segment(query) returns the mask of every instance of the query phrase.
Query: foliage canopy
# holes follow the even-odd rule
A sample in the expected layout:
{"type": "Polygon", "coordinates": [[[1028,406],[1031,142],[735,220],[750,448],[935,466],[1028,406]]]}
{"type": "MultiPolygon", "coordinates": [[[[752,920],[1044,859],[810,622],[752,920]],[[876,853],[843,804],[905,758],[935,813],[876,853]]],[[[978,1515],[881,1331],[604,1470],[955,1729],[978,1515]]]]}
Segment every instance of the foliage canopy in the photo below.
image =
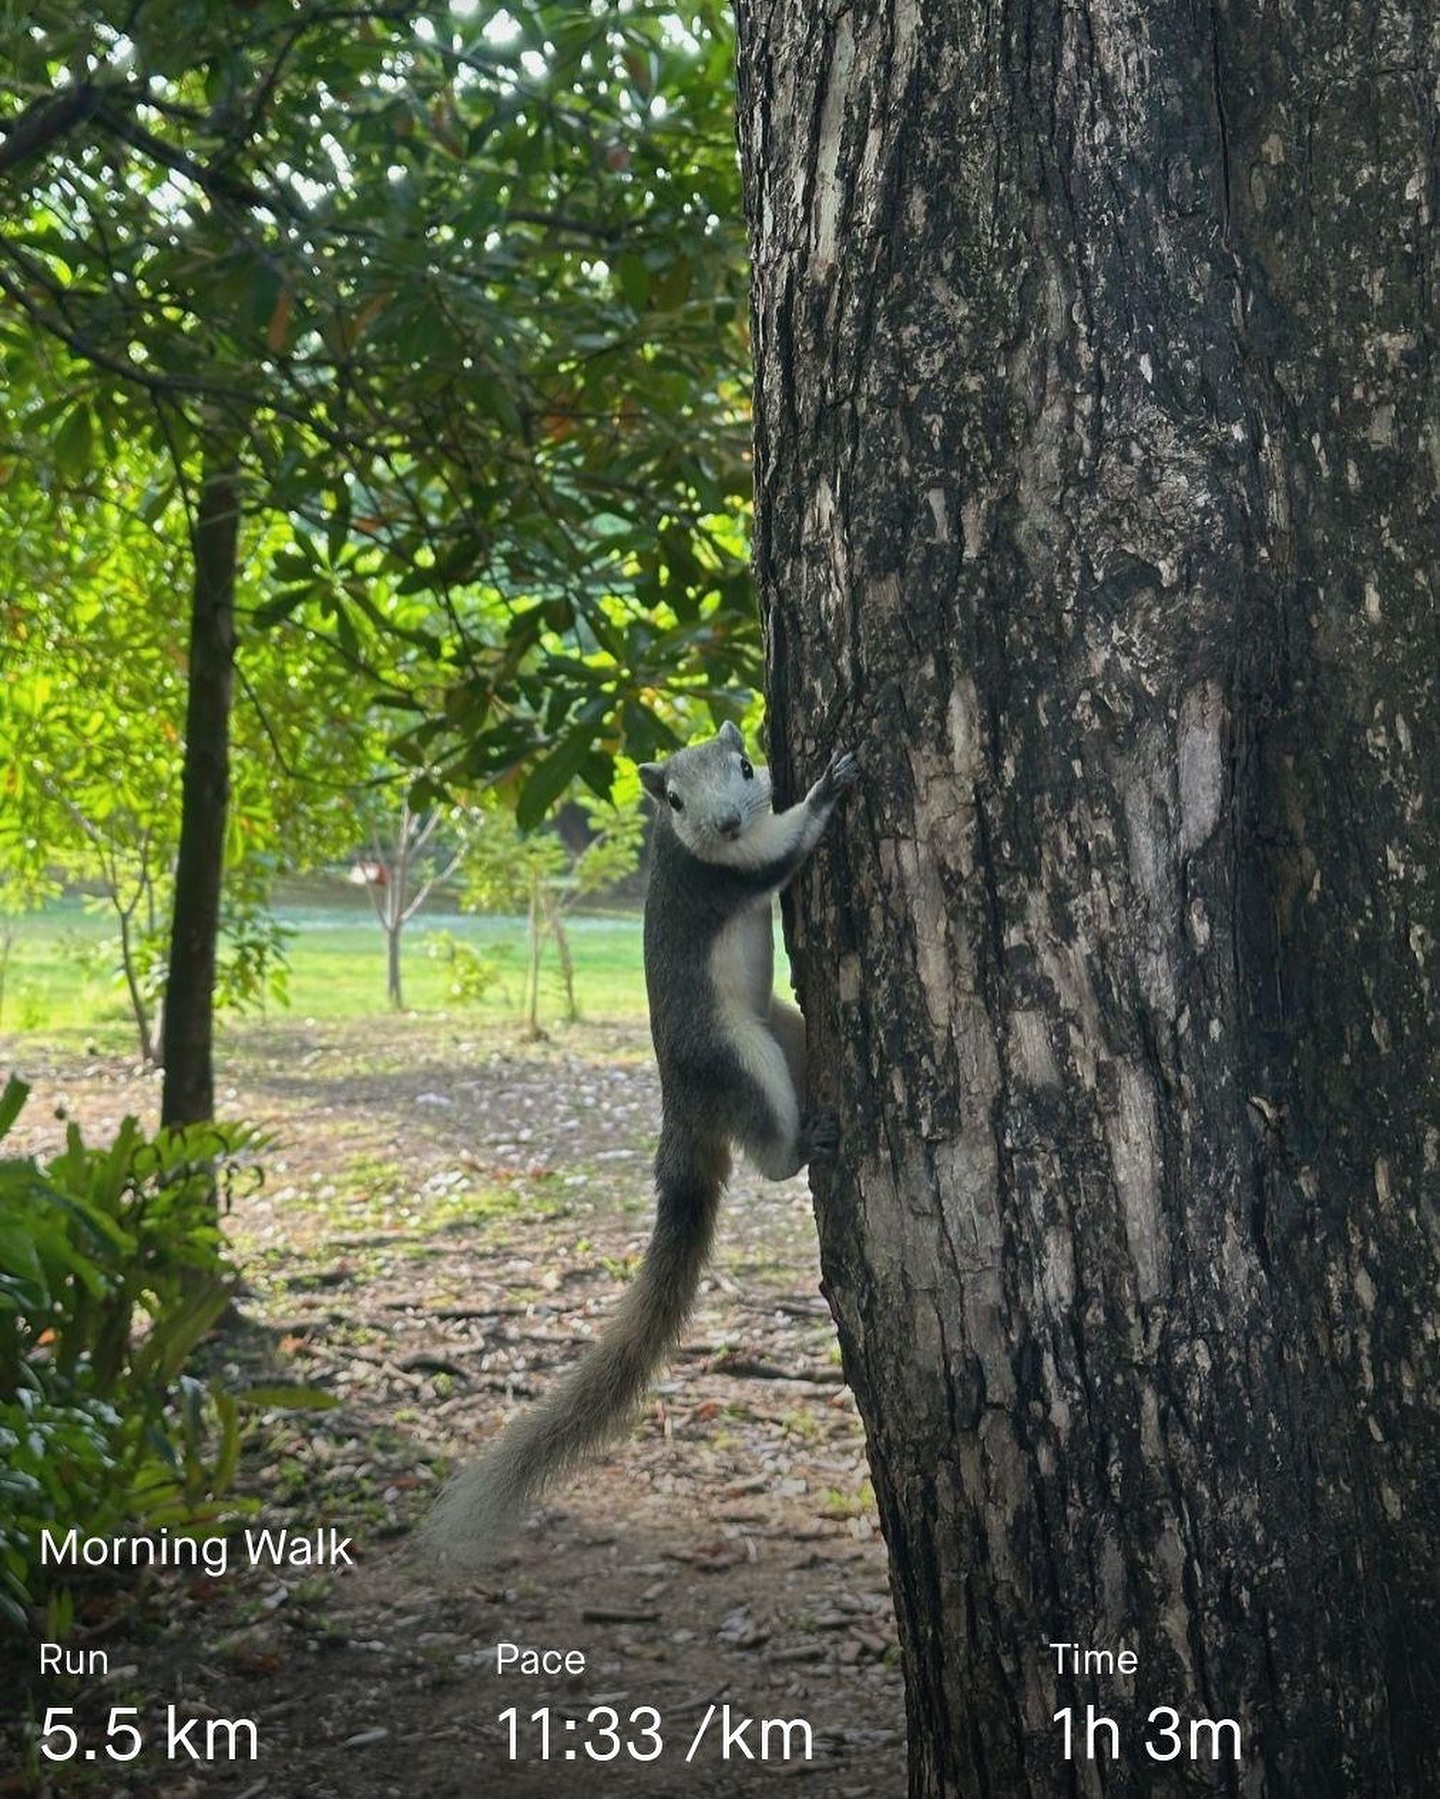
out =
{"type": "Polygon", "coordinates": [[[577,777],[605,789],[617,749],[652,755],[670,739],[657,698],[676,683],[716,702],[757,666],[742,533],[748,487],[742,247],[730,104],[728,21],[721,6],[399,6],[144,0],[76,6],[45,1],[0,12],[6,84],[0,95],[0,364],[11,390],[30,397],[13,426],[7,466],[36,466],[48,491],[100,480],[119,455],[143,466],[157,525],[175,498],[189,506],[208,445],[240,443],[247,514],[286,528],[241,628],[318,634],[397,711],[401,754],[448,784],[509,780],[530,823],[577,777]]]}

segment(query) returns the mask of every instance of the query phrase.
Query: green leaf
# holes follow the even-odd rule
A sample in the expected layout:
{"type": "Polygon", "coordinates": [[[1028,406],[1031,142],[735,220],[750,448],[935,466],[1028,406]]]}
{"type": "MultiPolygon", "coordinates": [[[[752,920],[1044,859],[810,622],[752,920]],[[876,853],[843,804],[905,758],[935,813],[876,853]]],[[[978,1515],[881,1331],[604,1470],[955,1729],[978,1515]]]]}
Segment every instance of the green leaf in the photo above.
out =
{"type": "Polygon", "coordinates": [[[650,274],[643,257],[632,252],[623,254],[614,263],[614,272],[620,290],[628,305],[639,315],[645,310],[650,288],[650,274]]]}
{"type": "Polygon", "coordinates": [[[229,1302],[232,1290],[229,1281],[216,1279],[200,1284],[192,1297],[155,1322],[150,1332],[132,1356],[132,1365],[136,1378],[142,1381],[153,1380],[165,1383],[173,1380],[195,1346],[217,1320],[229,1302]]]}
{"type": "Polygon", "coordinates": [[[93,416],[87,402],[81,401],[72,407],[56,431],[53,441],[52,452],[57,466],[62,474],[73,479],[85,473],[90,465],[93,436],[93,416]]]}
{"type": "Polygon", "coordinates": [[[280,1409],[317,1411],[335,1409],[341,1402],[337,1396],[306,1385],[256,1385],[239,1393],[235,1396],[240,1403],[280,1409]]]}
{"type": "Polygon", "coordinates": [[[268,630],[292,616],[301,604],[313,596],[315,589],[312,582],[280,589],[269,601],[255,608],[251,615],[253,625],[258,630],[268,630]]]}
{"type": "Polygon", "coordinates": [[[221,1434],[221,1440],[212,1473],[211,1486],[216,1493],[224,1493],[233,1482],[237,1470],[242,1441],[237,1398],[222,1388],[216,1387],[211,1394],[221,1434]]]}
{"type": "Polygon", "coordinates": [[[569,732],[552,752],[536,766],[522,787],[516,806],[516,819],[522,831],[534,828],[578,775],[594,741],[598,728],[593,722],[569,732]]]}
{"type": "Polygon", "coordinates": [[[4,1138],[13,1126],[25,1104],[30,1091],[30,1086],[18,1076],[11,1074],[0,1096],[0,1139],[4,1138]]]}

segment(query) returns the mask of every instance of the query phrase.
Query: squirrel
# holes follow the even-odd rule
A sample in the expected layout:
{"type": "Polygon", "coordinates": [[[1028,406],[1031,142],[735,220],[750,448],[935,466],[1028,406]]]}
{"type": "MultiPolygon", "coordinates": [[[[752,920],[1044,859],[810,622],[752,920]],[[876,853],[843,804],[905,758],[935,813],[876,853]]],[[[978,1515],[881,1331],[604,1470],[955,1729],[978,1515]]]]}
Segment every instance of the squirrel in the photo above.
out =
{"type": "Polygon", "coordinates": [[[763,1176],[780,1181],[837,1149],[838,1129],[833,1112],[808,1117],[805,1108],[805,1026],[800,1012],[774,995],[772,901],[814,850],[839,799],[859,778],[855,756],[839,751],[800,804],[774,814],[769,772],[751,765],[740,730],[728,721],[715,737],[638,768],[643,785],[656,802],[650,877],[644,913],[644,960],[651,1029],[661,1083],[662,1120],[654,1166],[658,1213],[641,1266],[599,1340],[549,1397],[509,1424],[485,1457],[448,1484],[422,1532],[442,1560],[473,1564],[517,1526],[529,1504],[623,1427],[678,1338],[698,1290],[735,1144],[743,1148],[763,1176]]]}

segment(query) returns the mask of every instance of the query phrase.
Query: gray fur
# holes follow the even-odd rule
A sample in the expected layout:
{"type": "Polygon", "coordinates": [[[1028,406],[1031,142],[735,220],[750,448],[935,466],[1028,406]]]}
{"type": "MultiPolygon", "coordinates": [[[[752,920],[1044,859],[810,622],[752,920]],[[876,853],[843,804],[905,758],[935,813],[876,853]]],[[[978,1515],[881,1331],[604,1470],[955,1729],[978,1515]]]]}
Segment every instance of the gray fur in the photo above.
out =
{"type": "Polygon", "coordinates": [[[859,776],[854,757],[838,753],[802,802],[779,816],[771,812],[769,773],[749,768],[739,730],[727,723],[716,737],[641,768],[642,782],[658,804],[643,934],[647,991],[662,1092],[662,1127],[654,1165],[658,1217],[643,1263],[599,1341],[546,1399],[509,1425],[484,1458],[450,1482],[423,1530],[430,1549],[449,1562],[473,1564],[514,1527],[545,1490],[623,1428],[678,1339],[694,1298],[709,1249],[733,1144],[742,1147],[764,1175],[782,1180],[835,1146],[834,1117],[807,1119],[804,1110],[804,1025],[800,1013],[774,996],[771,901],[814,849],[836,802],[859,776]]]}

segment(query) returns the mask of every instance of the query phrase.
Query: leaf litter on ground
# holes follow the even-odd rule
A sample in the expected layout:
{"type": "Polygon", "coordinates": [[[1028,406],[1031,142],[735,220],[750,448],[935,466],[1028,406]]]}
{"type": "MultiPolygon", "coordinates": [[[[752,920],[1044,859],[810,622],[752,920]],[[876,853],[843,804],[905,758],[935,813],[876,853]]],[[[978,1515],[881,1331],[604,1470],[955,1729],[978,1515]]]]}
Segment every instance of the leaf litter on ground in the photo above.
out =
{"type": "MultiPolygon", "coordinates": [[[[884,1559],[867,1482],[862,1429],[839,1371],[803,1180],[773,1188],[739,1170],[724,1207],[716,1257],[682,1347],[629,1436],[550,1503],[493,1566],[461,1584],[438,1580],[409,1542],[447,1467],[473,1453],[596,1336],[647,1239],[658,1094],[642,1025],[574,1027],[552,1042],[521,1046],[450,1021],[400,1020],[246,1026],[227,1035],[221,1073],[226,1108],[277,1135],[262,1188],[237,1203],[226,1224],[247,1279],[242,1327],[210,1346],[212,1361],[235,1386],[313,1386],[340,1402],[329,1412],[267,1412],[243,1455],[239,1487],[268,1529],[333,1527],[351,1539],[354,1568],[244,1568],[220,1580],[151,1574],[109,1618],[112,1678],[72,1702],[256,1718],[261,1760],[208,1768],[202,1791],[378,1799],[424,1789],[429,1799],[451,1794],[554,1795],[556,1771],[508,1757],[505,1706],[651,1706],[678,1725],[722,1700],[737,1714],[808,1721],[814,1757],[732,1769],[705,1752],[684,1766],[680,1729],[657,1762],[589,1769],[604,1794],[760,1794],[809,1772],[813,1791],[886,1799],[904,1792],[903,1709],[884,1559]],[[574,1689],[496,1679],[499,1640],[583,1649],[588,1673],[574,1689]]],[[[83,1051],[78,1040],[10,1044],[37,1086],[26,1148],[51,1152],[43,1123],[57,1093],[89,1134],[113,1130],[128,1110],[151,1122],[159,1094],[150,1075],[83,1051]]],[[[109,1796],[185,1791],[173,1768],[144,1758],[87,1789],[109,1796]]]]}

